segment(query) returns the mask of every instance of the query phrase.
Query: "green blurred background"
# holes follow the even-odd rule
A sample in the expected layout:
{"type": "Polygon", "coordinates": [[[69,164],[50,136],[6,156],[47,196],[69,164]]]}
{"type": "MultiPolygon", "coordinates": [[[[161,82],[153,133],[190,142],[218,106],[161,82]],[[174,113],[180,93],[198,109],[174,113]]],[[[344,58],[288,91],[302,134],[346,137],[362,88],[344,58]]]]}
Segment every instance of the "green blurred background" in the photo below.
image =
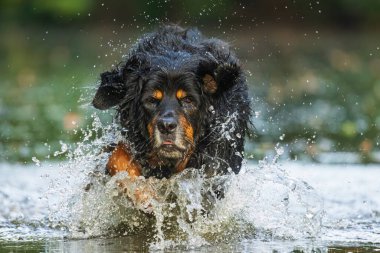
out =
{"type": "MultiPolygon", "coordinates": [[[[0,162],[31,162],[33,156],[40,160],[60,158],[52,155],[61,148],[61,143],[73,144],[81,140],[81,128],[87,128],[91,123],[93,110],[89,104],[99,79],[99,74],[118,63],[138,37],[163,23],[176,23],[186,26],[197,26],[207,35],[221,38],[229,42],[236,51],[247,71],[255,114],[254,121],[256,137],[251,137],[247,145],[247,153],[257,160],[271,155],[279,145],[286,151],[282,158],[310,160],[324,162],[379,162],[380,98],[380,1],[374,0],[358,1],[353,0],[315,1],[281,1],[193,0],[123,1],[69,0],[61,1],[39,0],[1,0],[0,8],[0,162]]],[[[104,121],[109,121],[111,112],[103,112],[99,114],[104,121]]]]}

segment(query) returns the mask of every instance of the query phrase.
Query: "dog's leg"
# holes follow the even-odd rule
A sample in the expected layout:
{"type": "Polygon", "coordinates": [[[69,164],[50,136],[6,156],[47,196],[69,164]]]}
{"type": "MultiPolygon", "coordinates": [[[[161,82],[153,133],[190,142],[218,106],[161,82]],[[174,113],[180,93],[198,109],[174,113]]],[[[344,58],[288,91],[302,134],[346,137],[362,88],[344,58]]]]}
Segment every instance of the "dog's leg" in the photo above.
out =
{"type": "Polygon", "coordinates": [[[151,212],[152,210],[151,202],[155,197],[153,189],[148,185],[143,184],[136,187],[136,183],[138,184],[137,180],[136,182],[137,177],[141,176],[141,167],[139,163],[133,159],[132,155],[128,149],[125,144],[119,143],[115,149],[112,153],[107,164],[107,169],[111,176],[112,176],[119,172],[128,172],[129,176],[130,177],[117,181],[118,185],[120,191],[127,195],[134,203],[137,207],[145,212],[151,212]]]}
{"type": "Polygon", "coordinates": [[[124,171],[128,172],[129,176],[132,178],[134,178],[138,176],[141,176],[141,167],[133,158],[125,144],[119,143],[115,149],[112,153],[107,164],[107,169],[111,176],[115,175],[116,173],[124,171]]]}

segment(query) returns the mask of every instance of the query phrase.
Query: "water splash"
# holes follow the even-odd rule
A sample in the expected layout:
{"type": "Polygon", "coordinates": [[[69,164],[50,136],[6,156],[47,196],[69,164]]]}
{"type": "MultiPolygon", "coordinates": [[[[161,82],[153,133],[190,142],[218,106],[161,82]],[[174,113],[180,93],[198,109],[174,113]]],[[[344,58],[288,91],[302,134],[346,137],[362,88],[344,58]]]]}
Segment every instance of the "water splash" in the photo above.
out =
{"type": "Polygon", "coordinates": [[[169,179],[141,178],[131,181],[127,173],[120,173],[113,177],[104,174],[104,168],[109,154],[102,149],[105,145],[123,139],[114,125],[103,126],[94,113],[94,122],[91,128],[87,130],[83,141],[77,144],[77,148],[67,154],[71,161],[63,167],[61,178],[53,183],[49,197],[60,201],[50,201],[51,213],[49,219],[53,227],[65,228],[68,238],[88,238],[102,236],[110,236],[138,234],[144,234],[152,249],[160,249],[175,247],[195,248],[204,245],[254,238],[266,238],[301,239],[319,236],[323,214],[322,201],[311,187],[304,182],[291,178],[276,162],[282,151],[281,147],[276,147],[277,155],[273,161],[265,160],[254,166],[245,164],[238,175],[233,174],[209,178],[205,178],[201,168],[189,169],[169,179]],[[137,190],[146,194],[146,200],[138,203],[131,194],[137,190]]]}

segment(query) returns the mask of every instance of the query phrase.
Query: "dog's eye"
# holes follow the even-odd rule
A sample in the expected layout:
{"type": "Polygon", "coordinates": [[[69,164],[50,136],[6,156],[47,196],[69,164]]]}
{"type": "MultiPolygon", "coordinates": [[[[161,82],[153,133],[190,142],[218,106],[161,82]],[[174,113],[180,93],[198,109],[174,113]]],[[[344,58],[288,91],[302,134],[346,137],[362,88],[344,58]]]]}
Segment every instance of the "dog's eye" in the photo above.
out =
{"type": "Polygon", "coordinates": [[[157,105],[161,100],[154,97],[150,97],[145,101],[148,102],[150,104],[157,105]]]}
{"type": "Polygon", "coordinates": [[[188,96],[184,97],[181,99],[182,104],[183,103],[189,104],[193,102],[193,101],[192,97],[188,96]]]}

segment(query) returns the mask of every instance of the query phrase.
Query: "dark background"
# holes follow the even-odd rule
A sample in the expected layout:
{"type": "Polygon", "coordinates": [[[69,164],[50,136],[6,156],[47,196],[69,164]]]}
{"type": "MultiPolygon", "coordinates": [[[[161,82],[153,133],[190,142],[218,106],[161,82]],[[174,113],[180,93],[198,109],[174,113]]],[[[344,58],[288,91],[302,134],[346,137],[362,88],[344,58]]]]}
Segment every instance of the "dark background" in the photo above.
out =
{"type": "MultiPolygon", "coordinates": [[[[318,1],[271,1],[201,0],[120,1],[70,0],[60,1],[38,0],[2,0],[0,7],[0,162],[31,162],[33,156],[40,160],[62,158],[53,154],[61,148],[62,143],[74,144],[82,139],[81,129],[91,128],[93,110],[89,104],[99,79],[99,74],[118,63],[138,37],[161,24],[176,23],[185,26],[197,26],[206,35],[221,38],[229,42],[236,51],[246,69],[256,115],[253,119],[256,136],[249,138],[247,149],[248,156],[257,159],[272,155],[279,146],[285,149],[283,158],[311,160],[319,162],[379,162],[380,98],[380,1],[373,0],[361,1],[352,0],[318,1]]],[[[100,116],[104,122],[110,121],[110,112],[101,112],[100,116]]]]}

